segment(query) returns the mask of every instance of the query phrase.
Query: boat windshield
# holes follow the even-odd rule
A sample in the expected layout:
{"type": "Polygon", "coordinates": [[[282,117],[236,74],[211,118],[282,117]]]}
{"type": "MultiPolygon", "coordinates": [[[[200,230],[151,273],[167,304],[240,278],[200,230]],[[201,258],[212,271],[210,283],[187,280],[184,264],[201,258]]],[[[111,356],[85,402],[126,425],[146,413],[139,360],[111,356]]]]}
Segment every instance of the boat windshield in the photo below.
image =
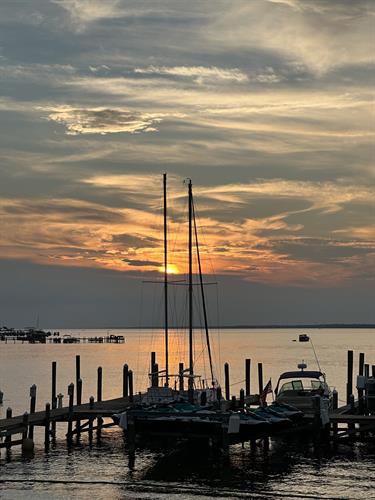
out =
{"type": "Polygon", "coordinates": [[[280,394],[287,391],[320,391],[318,390],[324,391],[325,385],[323,381],[316,379],[300,379],[298,380],[294,380],[286,382],[282,385],[279,391],[279,395],[280,394]]]}

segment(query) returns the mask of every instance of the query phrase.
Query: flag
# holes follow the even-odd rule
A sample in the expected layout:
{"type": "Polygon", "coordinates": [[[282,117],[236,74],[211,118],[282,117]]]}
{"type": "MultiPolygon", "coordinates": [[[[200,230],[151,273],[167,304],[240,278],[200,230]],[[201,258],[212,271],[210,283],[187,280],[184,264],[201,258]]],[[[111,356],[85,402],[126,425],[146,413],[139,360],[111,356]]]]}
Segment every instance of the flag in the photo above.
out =
{"type": "Polygon", "coordinates": [[[260,402],[260,406],[266,406],[266,402],[267,396],[268,394],[272,394],[273,392],[271,379],[270,379],[264,388],[259,398],[260,402]]]}

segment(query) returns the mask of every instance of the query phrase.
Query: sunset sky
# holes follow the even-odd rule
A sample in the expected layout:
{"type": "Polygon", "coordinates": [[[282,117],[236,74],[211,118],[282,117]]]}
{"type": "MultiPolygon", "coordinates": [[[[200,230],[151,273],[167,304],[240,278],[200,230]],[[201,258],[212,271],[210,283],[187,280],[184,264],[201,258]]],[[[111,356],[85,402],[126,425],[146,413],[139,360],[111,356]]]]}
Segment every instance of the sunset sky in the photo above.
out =
{"type": "MultiPolygon", "coordinates": [[[[198,1],[124,0],[2,0],[0,4],[0,219],[0,322],[25,327],[39,314],[45,326],[105,326],[138,325],[142,281],[162,276],[162,172],[168,172],[170,216],[171,262],[174,272],[186,273],[186,177],[192,178],[205,271],[217,279],[222,323],[375,322],[375,227],[374,106],[375,2],[368,0],[206,0],[198,1]]],[[[144,323],[154,322],[146,305],[144,323]]],[[[146,304],[152,295],[146,290],[146,304]]]]}

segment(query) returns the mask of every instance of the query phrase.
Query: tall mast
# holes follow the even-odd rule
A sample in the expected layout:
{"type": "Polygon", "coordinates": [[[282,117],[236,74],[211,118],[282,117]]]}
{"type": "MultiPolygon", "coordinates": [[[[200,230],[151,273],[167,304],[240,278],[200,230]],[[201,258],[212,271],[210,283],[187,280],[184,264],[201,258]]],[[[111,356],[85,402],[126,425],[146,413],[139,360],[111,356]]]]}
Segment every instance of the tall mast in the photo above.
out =
{"type": "Polygon", "coordinates": [[[204,318],[206,341],[208,352],[210,369],[212,385],[214,385],[215,381],[214,376],[211,350],[208,323],[206,304],[204,290],[204,286],[203,281],[201,264],[199,248],[197,228],[195,213],[194,204],[193,205],[193,209],[194,229],[196,246],[198,265],[201,294],[204,318]]]}
{"type": "Polygon", "coordinates": [[[189,382],[188,386],[191,391],[194,385],[193,380],[193,285],[192,252],[192,246],[193,242],[192,233],[192,183],[190,178],[188,184],[189,221],[189,235],[188,239],[189,253],[189,285],[188,289],[189,303],[189,382]]]}
{"type": "Polygon", "coordinates": [[[165,335],[165,374],[166,372],[165,386],[168,387],[169,385],[169,372],[168,359],[169,355],[168,350],[168,279],[167,270],[168,260],[168,256],[167,223],[167,175],[165,172],[163,175],[163,184],[164,206],[164,295],[165,335]]]}

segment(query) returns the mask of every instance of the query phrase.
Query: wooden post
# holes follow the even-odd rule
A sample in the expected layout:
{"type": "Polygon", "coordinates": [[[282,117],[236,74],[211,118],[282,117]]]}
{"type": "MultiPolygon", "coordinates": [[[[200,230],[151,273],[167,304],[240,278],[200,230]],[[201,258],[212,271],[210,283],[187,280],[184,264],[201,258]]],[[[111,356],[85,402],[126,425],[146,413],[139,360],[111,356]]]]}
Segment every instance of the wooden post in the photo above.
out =
{"type": "Polygon", "coordinates": [[[71,441],[72,437],[72,431],[73,415],[74,395],[74,383],[70,383],[68,387],[69,404],[68,425],[67,438],[69,442],[71,441]]]}
{"type": "Polygon", "coordinates": [[[102,424],[103,426],[104,421],[102,417],[100,416],[98,416],[97,421],[97,439],[100,440],[101,438],[102,424]]]}
{"type": "Polygon", "coordinates": [[[151,364],[150,368],[151,378],[151,386],[153,387],[157,387],[158,385],[158,380],[157,373],[158,369],[156,363],[156,354],[155,352],[151,352],[151,364]]]}
{"type": "Polygon", "coordinates": [[[77,405],[81,405],[82,403],[82,380],[80,377],[77,381],[77,405]]]}
{"type": "Polygon", "coordinates": [[[346,399],[348,405],[350,401],[350,397],[353,393],[353,351],[348,349],[347,354],[347,374],[346,395],[346,399]]]}
{"type": "MultiPolygon", "coordinates": [[[[77,401],[77,405],[81,405],[82,403],[82,380],[80,377],[77,381],[77,398],[76,396],[77,401]]],[[[78,418],[76,421],[76,425],[77,437],[79,440],[80,433],[79,428],[80,430],[81,422],[78,418]]]]}
{"type": "Polygon", "coordinates": [[[230,364],[226,363],[224,365],[224,369],[225,387],[225,399],[229,401],[230,397],[230,380],[229,369],[229,365],[230,364]]]}
{"type": "MultiPolygon", "coordinates": [[[[332,392],[332,407],[333,411],[337,410],[338,406],[338,393],[336,389],[335,388],[332,392]]],[[[338,428],[338,424],[337,423],[333,423],[332,425],[332,429],[334,437],[338,436],[337,435],[338,428]]]]}
{"type": "Polygon", "coordinates": [[[364,375],[364,369],[365,359],[365,355],[364,353],[360,353],[359,356],[359,370],[358,374],[360,375],[364,375]]]}
{"type": "Polygon", "coordinates": [[[46,403],[45,410],[45,425],[44,442],[45,450],[48,450],[49,448],[50,427],[50,403],[46,403]]]}
{"type": "MultiPolygon", "coordinates": [[[[80,355],[76,355],[76,387],[78,387],[78,381],[81,377],[81,370],[80,355]]],[[[78,389],[77,391],[77,397],[78,399],[78,389]]],[[[77,404],[78,404],[78,400],[77,399],[77,404]]]]}
{"type": "Polygon", "coordinates": [[[258,376],[259,390],[259,394],[260,396],[263,391],[263,368],[262,363],[258,363],[258,376]]]}
{"type": "Polygon", "coordinates": [[[183,363],[179,363],[179,391],[184,391],[184,365],[183,363]]]}
{"type": "Polygon", "coordinates": [[[123,398],[128,397],[128,377],[129,369],[127,364],[124,364],[123,367],[123,398]]]}
{"type": "Polygon", "coordinates": [[[245,392],[242,388],[240,391],[239,404],[240,408],[244,409],[245,399],[245,392]]]}
{"type": "Polygon", "coordinates": [[[219,387],[217,387],[216,391],[216,395],[218,403],[219,409],[221,408],[222,392],[220,385],[219,387]]]}
{"type": "Polygon", "coordinates": [[[156,363],[154,364],[153,381],[153,387],[158,387],[159,385],[159,368],[158,363],[156,363]]]}
{"type": "MultiPolygon", "coordinates": [[[[36,405],[36,396],[37,388],[35,384],[33,384],[30,388],[30,414],[31,414],[35,413],[36,405]]],[[[34,426],[30,423],[29,430],[29,437],[32,441],[33,440],[34,434],[34,426]]]]}
{"type": "Polygon", "coordinates": [[[128,416],[127,427],[127,431],[126,435],[127,439],[127,444],[128,450],[130,454],[134,454],[135,450],[135,438],[136,440],[135,431],[135,426],[134,419],[132,416],[128,416]]]}
{"type": "MultiPolygon", "coordinates": [[[[57,365],[56,361],[52,361],[52,382],[51,399],[52,409],[56,409],[57,407],[57,365]]],[[[51,431],[53,439],[55,438],[56,434],[56,421],[51,422],[51,431]]]]}
{"type": "MultiPolygon", "coordinates": [[[[363,414],[364,412],[364,396],[363,398],[364,390],[362,389],[358,389],[358,404],[359,414],[363,414]]],[[[358,374],[361,376],[365,375],[364,374],[364,365],[365,357],[364,353],[360,353],[359,356],[359,370],[358,374]]]]}
{"type": "Polygon", "coordinates": [[[23,427],[22,440],[23,440],[27,439],[28,427],[29,415],[26,411],[23,415],[23,417],[22,421],[23,427]]]}
{"type": "Polygon", "coordinates": [[[250,359],[246,359],[245,362],[245,392],[246,396],[249,396],[251,393],[251,388],[250,384],[251,378],[251,361],[250,359]]]}
{"type": "Polygon", "coordinates": [[[313,407],[314,413],[314,422],[315,432],[317,433],[316,438],[320,439],[321,419],[321,397],[318,395],[314,395],[316,396],[312,396],[313,407]]]}
{"type": "Polygon", "coordinates": [[[207,395],[206,391],[202,391],[201,395],[200,396],[200,405],[202,406],[206,406],[207,402],[207,395]]]}
{"type": "MultiPolygon", "coordinates": [[[[6,449],[7,448],[8,450],[11,446],[11,435],[7,435],[5,438],[6,449]]],[[[12,410],[9,406],[6,411],[6,419],[11,419],[12,417],[12,410]]]]}
{"type": "MultiPolygon", "coordinates": [[[[351,394],[349,398],[349,403],[348,403],[350,406],[350,414],[353,415],[355,414],[355,399],[353,394],[351,394]]],[[[354,429],[355,427],[355,423],[349,423],[348,425],[348,429],[354,429]]]]}
{"type": "Polygon", "coordinates": [[[100,402],[102,401],[102,367],[99,366],[97,370],[97,401],[100,402]]]}
{"type": "Polygon", "coordinates": [[[132,370],[129,370],[128,376],[129,388],[129,402],[133,403],[133,374],[132,370]]]}
{"type": "MultiPolygon", "coordinates": [[[[88,432],[89,436],[89,440],[90,444],[92,443],[93,433],[93,419],[91,415],[89,418],[89,430],[88,432]]],[[[89,407],[91,411],[94,407],[94,397],[92,396],[90,396],[89,401],[89,407]]]]}
{"type": "Polygon", "coordinates": [[[354,414],[355,412],[355,399],[353,393],[351,396],[350,394],[349,403],[351,411],[351,414],[354,414]]]}

